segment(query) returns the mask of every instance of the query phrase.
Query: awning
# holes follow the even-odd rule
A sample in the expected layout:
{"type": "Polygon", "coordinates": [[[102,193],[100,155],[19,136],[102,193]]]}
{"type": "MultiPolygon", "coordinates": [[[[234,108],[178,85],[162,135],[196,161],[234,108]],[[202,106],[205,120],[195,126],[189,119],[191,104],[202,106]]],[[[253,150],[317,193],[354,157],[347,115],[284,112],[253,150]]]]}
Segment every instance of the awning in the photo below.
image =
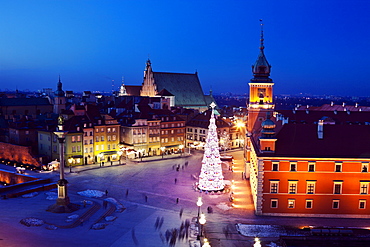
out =
{"type": "Polygon", "coordinates": [[[100,155],[113,155],[117,154],[117,151],[109,151],[105,152],[101,152],[100,155]]]}
{"type": "Polygon", "coordinates": [[[165,146],[165,148],[179,148],[179,145],[172,145],[170,146],[165,146]]]}
{"type": "Polygon", "coordinates": [[[83,158],[83,156],[81,155],[77,155],[73,156],[70,157],[74,158],[83,158]]]}

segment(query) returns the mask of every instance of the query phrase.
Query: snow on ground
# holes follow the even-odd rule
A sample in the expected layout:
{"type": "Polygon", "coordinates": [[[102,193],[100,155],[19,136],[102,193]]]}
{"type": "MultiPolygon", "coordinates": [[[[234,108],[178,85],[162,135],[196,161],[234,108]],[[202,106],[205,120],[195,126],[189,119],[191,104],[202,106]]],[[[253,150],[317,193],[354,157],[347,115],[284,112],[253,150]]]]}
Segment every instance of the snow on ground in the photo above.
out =
{"type": "Polygon", "coordinates": [[[29,227],[32,226],[40,226],[44,224],[44,221],[40,219],[30,217],[28,218],[22,219],[20,222],[20,223],[29,227]]]}
{"type": "Polygon", "coordinates": [[[273,225],[254,225],[236,224],[237,229],[242,235],[250,237],[279,237],[282,235],[287,235],[287,234],[284,227],[283,226],[273,225]]]}
{"type": "Polygon", "coordinates": [[[230,207],[227,205],[228,204],[223,202],[218,204],[215,206],[225,211],[229,210],[233,207],[230,207]]]}
{"type": "Polygon", "coordinates": [[[104,192],[97,190],[84,190],[86,191],[77,192],[79,195],[92,198],[99,198],[103,196],[104,194],[105,196],[105,192],[104,192]]]}
{"type": "Polygon", "coordinates": [[[106,198],[105,201],[107,201],[115,205],[116,207],[116,212],[121,212],[125,210],[125,207],[115,199],[113,198],[106,198]]]}
{"type": "Polygon", "coordinates": [[[22,195],[23,198],[31,198],[36,196],[40,193],[36,192],[32,192],[32,193],[22,195]]]}
{"type": "Polygon", "coordinates": [[[56,200],[58,198],[58,194],[55,192],[50,192],[52,191],[44,193],[47,195],[46,199],[49,200],[56,200]]]}

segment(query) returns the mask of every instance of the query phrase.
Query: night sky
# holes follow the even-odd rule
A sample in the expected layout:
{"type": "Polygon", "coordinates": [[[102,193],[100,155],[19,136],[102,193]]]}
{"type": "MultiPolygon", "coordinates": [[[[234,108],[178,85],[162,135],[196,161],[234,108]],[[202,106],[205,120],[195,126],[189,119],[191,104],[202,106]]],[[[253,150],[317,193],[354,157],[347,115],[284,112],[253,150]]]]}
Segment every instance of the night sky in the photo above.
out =
{"type": "Polygon", "coordinates": [[[275,94],[294,94],[303,93],[324,95],[359,96],[370,96],[370,0],[310,0],[288,1],[280,0],[262,1],[236,0],[232,1],[210,0],[137,0],[133,1],[59,0],[32,1],[0,0],[0,90],[40,90],[44,88],[55,88],[60,74],[64,90],[82,91],[87,90],[111,91],[114,79],[114,89],[118,89],[123,77],[126,85],[141,85],[146,61],[150,57],[154,71],[193,73],[197,70],[205,94],[212,88],[215,95],[223,92],[248,93],[248,82],[252,77],[251,66],[258,57],[260,40],[260,19],[264,20],[265,54],[272,67],[271,77],[275,83],[275,94]]]}

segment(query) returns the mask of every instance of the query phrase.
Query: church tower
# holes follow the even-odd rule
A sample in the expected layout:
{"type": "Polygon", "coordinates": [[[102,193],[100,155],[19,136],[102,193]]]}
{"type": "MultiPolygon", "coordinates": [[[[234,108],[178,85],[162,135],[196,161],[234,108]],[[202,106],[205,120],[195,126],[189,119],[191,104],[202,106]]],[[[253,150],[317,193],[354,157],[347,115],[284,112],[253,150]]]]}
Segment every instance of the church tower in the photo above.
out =
{"type": "Polygon", "coordinates": [[[264,51],[264,44],[263,23],[261,23],[261,27],[260,52],[258,57],[255,63],[252,67],[253,77],[250,81],[249,86],[249,103],[247,107],[248,109],[248,119],[247,130],[249,134],[252,134],[259,130],[263,121],[266,120],[267,115],[272,113],[274,109],[273,96],[273,89],[274,83],[271,78],[269,78],[271,70],[271,66],[268,62],[265,56],[264,51]]]}
{"type": "Polygon", "coordinates": [[[148,59],[146,63],[146,68],[144,72],[144,79],[142,84],[142,88],[140,94],[140,96],[146,96],[153,97],[158,94],[156,85],[154,81],[154,77],[151,65],[151,61],[148,59]]]}
{"type": "Polygon", "coordinates": [[[62,84],[59,75],[59,80],[57,84],[57,89],[54,93],[54,110],[53,108],[54,113],[59,114],[65,109],[66,102],[65,93],[62,88],[62,84]]]}

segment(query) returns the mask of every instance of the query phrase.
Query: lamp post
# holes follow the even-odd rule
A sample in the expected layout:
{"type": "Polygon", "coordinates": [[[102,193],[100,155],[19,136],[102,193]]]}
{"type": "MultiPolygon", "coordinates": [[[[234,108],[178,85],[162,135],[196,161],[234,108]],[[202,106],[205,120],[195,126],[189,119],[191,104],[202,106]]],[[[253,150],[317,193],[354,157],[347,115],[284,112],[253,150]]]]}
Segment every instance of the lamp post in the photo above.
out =
{"type": "Polygon", "coordinates": [[[200,225],[201,225],[200,232],[200,237],[203,237],[203,226],[206,222],[206,219],[204,214],[201,214],[199,221],[200,225]]]}
{"type": "MultiPolygon", "coordinates": [[[[199,222],[200,224],[200,209],[203,204],[202,199],[202,197],[198,197],[197,203],[196,204],[198,207],[198,212],[197,219],[198,227],[200,230],[199,222]]],[[[199,232],[198,233],[197,238],[199,241],[200,237],[199,232]]]]}
{"type": "Polygon", "coordinates": [[[160,147],[160,149],[162,153],[162,160],[164,157],[164,153],[165,147],[160,147]]]}
{"type": "Polygon", "coordinates": [[[121,164],[121,160],[123,152],[122,151],[118,151],[117,154],[119,157],[119,164],[121,164]]]}
{"type": "Polygon", "coordinates": [[[71,174],[72,172],[72,164],[74,159],[73,159],[71,156],[68,160],[70,171],[71,174]]]}

